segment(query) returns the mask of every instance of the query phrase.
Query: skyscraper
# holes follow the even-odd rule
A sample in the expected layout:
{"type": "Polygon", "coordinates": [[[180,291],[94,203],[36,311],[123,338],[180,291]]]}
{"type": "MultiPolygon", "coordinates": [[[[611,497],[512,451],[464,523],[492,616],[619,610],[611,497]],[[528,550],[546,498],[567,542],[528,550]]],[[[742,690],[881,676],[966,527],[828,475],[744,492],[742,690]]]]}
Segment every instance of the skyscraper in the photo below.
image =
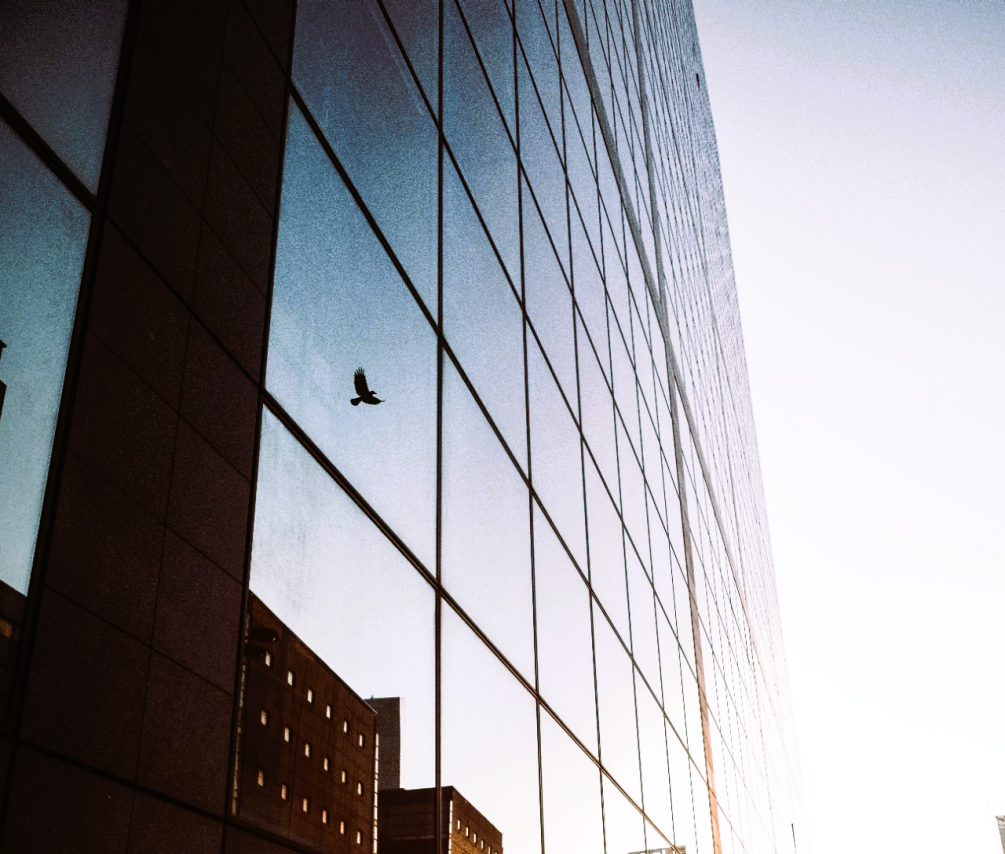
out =
{"type": "Polygon", "coordinates": [[[231,795],[239,759],[246,630],[258,601],[358,697],[399,697],[400,788],[430,791],[441,849],[446,790],[462,792],[510,852],[789,851],[804,825],[772,565],[712,122],[690,4],[646,0],[291,0],[89,0],[55,14],[38,0],[11,0],[0,13],[0,189],[5,227],[0,244],[0,327],[6,395],[0,426],[0,578],[11,592],[10,689],[0,739],[5,771],[0,830],[4,850],[129,852],[150,844],[196,851],[313,851],[310,808],[285,825],[242,816],[231,795]]]}

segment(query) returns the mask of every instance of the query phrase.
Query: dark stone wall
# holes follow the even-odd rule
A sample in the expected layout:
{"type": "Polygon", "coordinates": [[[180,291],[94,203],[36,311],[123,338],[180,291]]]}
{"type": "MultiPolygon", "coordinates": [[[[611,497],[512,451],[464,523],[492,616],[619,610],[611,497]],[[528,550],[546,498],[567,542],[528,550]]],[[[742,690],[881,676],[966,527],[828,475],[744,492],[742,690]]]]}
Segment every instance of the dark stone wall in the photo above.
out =
{"type": "Polygon", "coordinates": [[[21,669],[0,757],[6,767],[1,852],[201,852],[282,850],[230,826],[227,814],[240,618],[246,587],[258,405],[281,167],[289,57],[294,9],[286,0],[132,0],[129,9],[119,79],[81,300],[86,326],[77,326],[67,428],[63,433],[55,514],[34,583],[21,669]]]}

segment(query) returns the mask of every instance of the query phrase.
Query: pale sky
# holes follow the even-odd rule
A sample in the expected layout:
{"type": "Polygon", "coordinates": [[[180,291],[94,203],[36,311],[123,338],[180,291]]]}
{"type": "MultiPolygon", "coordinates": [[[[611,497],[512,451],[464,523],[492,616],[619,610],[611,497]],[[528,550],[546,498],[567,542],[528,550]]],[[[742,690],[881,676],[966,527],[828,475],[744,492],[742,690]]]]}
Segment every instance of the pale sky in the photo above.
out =
{"type": "Polygon", "coordinates": [[[781,605],[812,850],[817,854],[946,851],[1000,854],[995,815],[1005,813],[1005,482],[1005,333],[1005,2],[997,0],[694,0],[721,161],[781,605]]]}

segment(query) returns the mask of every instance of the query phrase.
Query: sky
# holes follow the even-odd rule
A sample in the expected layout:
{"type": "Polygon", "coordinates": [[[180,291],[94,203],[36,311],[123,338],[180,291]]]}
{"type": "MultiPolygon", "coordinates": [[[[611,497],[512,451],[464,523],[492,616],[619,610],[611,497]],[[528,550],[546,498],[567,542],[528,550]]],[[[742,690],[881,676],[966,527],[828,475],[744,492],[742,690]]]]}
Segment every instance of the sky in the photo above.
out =
{"type": "Polygon", "coordinates": [[[1005,508],[1005,333],[1005,2],[994,0],[693,0],[719,149],[770,525],[808,819],[807,850],[829,852],[951,851],[1000,854],[995,815],[1005,814],[1005,548],[1001,534],[1005,508]]]}

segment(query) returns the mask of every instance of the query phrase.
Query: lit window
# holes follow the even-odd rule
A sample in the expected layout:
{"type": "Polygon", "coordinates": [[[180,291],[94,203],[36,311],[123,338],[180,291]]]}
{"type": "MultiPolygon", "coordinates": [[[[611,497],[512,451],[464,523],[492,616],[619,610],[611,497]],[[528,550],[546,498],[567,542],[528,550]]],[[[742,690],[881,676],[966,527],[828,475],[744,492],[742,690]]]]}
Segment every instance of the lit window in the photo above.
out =
{"type": "Polygon", "coordinates": [[[364,745],[364,737],[361,733],[358,737],[358,746],[362,748],[364,745]]]}
{"type": "Polygon", "coordinates": [[[477,844],[478,840],[477,833],[474,833],[472,838],[473,844],[477,844]]]}
{"type": "Polygon", "coordinates": [[[268,725],[268,715],[267,711],[263,709],[260,715],[260,721],[262,725],[268,725]]]}
{"type": "Polygon", "coordinates": [[[465,834],[465,838],[469,836],[469,827],[467,826],[466,825],[464,829],[465,834]]]}
{"type": "Polygon", "coordinates": [[[309,812],[309,807],[310,803],[309,798],[302,798],[302,810],[305,814],[309,812]]]}
{"type": "Polygon", "coordinates": [[[329,719],[333,718],[332,717],[332,709],[331,705],[326,705],[326,717],[329,719]]]}
{"type": "Polygon", "coordinates": [[[357,794],[362,796],[363,792],[363,785],[360,781],[357,784],[357,794]]]}
{"type": "Polygon", "coordinates": [[[289,727],[284,727],[284,740],[287,742],[291,741],[290,740],[290,731],[289,727]]]}
{"type": "Polygon", "coordinates": [[[484,839],[483,839],[480,844],[482,849],[484,850],[485,848],[485,844],[484,839]]]}
{"type": "Polygon", "coordinates": [[[341,775],[341,781],[344,785],[347,781],[347,774],[346,770],[342,770],[341,775]]]}
{"type": "Polygon", "coordinates": [[[344,719],[343,724],[343,731],[344,733],[348,733],[349,729],[349,723],[347,719],[344,719]]]}
{"type": "Polygon", "coordinates": [[[339,822],[339,830],[341,834],[345,834],[345,824],[344,820],[339,822]]]}
{"type": "Polygon", "coordinates": [[[313,703],[314,694],[312,689],[308,688],[307,693],[307,700],[309,703],[313,703]]]}
{"type": "Polygon", "coordinates": [[[357,831],[356,834],[356,844],[360,844],[362,840],[361,837],[361,831],[357,831]]]}
{"type": "Polygon", "coordinates": [[[328,813],[326,809],[322,809],[322,823],[325,825],[329,824],[328,823],[328,813]]]}
{"type": "Polygon", "coordinates": [[[271,653],[268,651],[266,651],[265,658],[264,660],[267,667],[271,667],[271,653]]]}
{"type": "Polygon", "coordinates": [[[288,789],[286,784],[282,784],[280,793],[283,800],[287,800],[288,794],[288,789]]]}
{"type": "Polygon", "coordinates": [[[327,771],[329,770],[329,759],[328,757],[324,757],[323,762],[323,768],[326,772],[327,771]]]}
{"type": "Polygon", "coordinates": [[[287,681],[289,686],[293,686],[295,681],[295,677],[293,671],[289,669],[287,676],[287,681]]]}
{"type": "Polygon", "coordinates": [[[257,781],[258,785],[264,787],[265,783],[265,773],[263,769],[259,769],[257,777],[257,781]]]}
{"type": "Polygon", "coordinates": [[[311,754],[311,746],[309,742],[305,742],[304,749],[304,753],[305,757],[310,758],[311,754]]]}
{"type": "Polygon", "coordinates": [[[460,830],[461,828],[461,822],[459,818],[457,821],[457,830],[460,830]]]}

